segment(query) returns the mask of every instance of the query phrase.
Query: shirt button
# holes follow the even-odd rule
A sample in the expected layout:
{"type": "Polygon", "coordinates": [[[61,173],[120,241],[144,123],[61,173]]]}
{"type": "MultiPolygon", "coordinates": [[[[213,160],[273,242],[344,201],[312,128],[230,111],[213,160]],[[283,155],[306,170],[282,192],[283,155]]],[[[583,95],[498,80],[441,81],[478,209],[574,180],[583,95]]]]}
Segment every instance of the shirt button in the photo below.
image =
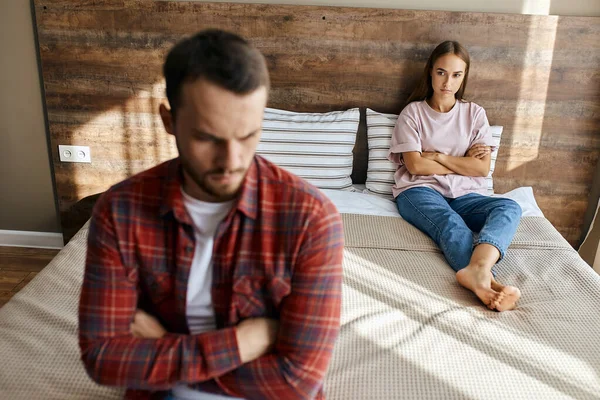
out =
{"type": "Polygon", "coordinates": [[[192,252],[193,248],[191,245],[187,245],[189,246],[186,246],[185,251],[188,253],[192,252]]]}

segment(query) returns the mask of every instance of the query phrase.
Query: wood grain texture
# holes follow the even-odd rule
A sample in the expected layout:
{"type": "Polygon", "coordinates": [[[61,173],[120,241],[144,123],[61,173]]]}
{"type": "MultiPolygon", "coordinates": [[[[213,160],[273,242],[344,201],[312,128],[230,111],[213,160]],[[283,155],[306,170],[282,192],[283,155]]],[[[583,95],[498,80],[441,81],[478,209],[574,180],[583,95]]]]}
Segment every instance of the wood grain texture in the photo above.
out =
{"type": "Polygon", "coordinates": [[[24,287],[52,260],[59,250],[16,247],[6,247],[0,246],[0,308],[6,303],[19,291],[24,287]]]}
{"type": "MultiPolygon", "coordinates": [[[[496,191],[503,192],[519,186],[531,186],[545,215],[574,246],[578,245],[593,174],[600,152],[600,18],[516,15],[335,7],[121,0],[34,0],[56,184],[63,224],[68,229],[68,210],[81,198],[106,190],[111,184],[176,155],[174,141],[165,134],[156,111],[165,96],[161,68],[165,54],[176,41],[203,28],[218,27],[244,35],[266,55],[273,85],[268,106],[299,111],[326,111],[360,107],[398,113],[416,82],[431,50],[443,40],[452,39],[462,42],[471,52],[472,64],[466,96],[484,107],[491,123],[505,126],[495,177],[496,191]],[[82,144],[91,146],[93,164],[60,164],[57,151],[58,144],[82,144]]],[[[356,149],[353,178],[357,184],[365,181],[366,147],[364,117],[356,149]]]]}

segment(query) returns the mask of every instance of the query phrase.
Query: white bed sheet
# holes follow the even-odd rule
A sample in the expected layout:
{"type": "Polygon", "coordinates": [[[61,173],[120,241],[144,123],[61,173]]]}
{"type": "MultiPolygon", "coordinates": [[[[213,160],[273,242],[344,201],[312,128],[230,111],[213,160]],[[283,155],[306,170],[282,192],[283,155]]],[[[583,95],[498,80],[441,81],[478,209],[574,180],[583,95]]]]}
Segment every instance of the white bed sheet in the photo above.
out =
{"type": "MultiPolygon", "coordinates": [[[[325,189],[321,190],[334,204],[340,213],[401,217],[394,202],[375,195],[365,193],[360,191],[354,192],[325,189]]],[[[495,194],[491,197],[509,198],[517,202],[521,207],[523,217],[544,217],[543,213],[538,206],[534,196],[532,187],[520,187],[503,194],[495,194]]],[[[360,190],[359,185],[355,185],[355,190],[360,190]]]]}
{"type": "Polygon", "coordinates": [[[355,214],[372,215],[396,217],[401,217],[394,202],[375,195],[358,192],[354,192],[326,189],[320,189],[334,204],[340,213],[347,214],[355,214]]]}

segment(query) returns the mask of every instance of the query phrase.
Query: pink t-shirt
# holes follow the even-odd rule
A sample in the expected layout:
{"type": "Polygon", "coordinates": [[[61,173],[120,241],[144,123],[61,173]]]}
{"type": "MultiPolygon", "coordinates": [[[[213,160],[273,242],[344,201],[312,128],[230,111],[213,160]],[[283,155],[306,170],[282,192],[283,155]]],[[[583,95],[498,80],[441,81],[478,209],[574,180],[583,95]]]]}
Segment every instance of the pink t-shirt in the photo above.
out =
{"type": "Polygon", "coordinates": [[[424,176],[411,174],[404,164],[402,153],[417,151],[438,152],[453,156],[464,156],[470,147],[475,144],[493,145],[491,130],[484,109],[476,104],[471,102],[457,101],[454,107],[447,113],[441,113],[434,110],[424,101],[410,103],[400,114],[396,123],[392,138],[388,159],[398,165],[394,176],[393,197],[398,196],[401,192],[414,187],[429,187],[437,191],[445,197],[456,198],[469,193],[487,194],[486,177],[470,177],[457,174],[424,176]]]}

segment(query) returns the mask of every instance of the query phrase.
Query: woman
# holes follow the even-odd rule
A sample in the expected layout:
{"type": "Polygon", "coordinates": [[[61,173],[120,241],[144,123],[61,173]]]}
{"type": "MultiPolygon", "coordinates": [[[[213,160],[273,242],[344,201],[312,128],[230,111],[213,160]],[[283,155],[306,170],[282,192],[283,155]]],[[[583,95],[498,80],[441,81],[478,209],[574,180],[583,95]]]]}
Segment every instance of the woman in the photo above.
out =
{"type": "Polygon", "coordinates": [[[469,72],[470,60],[467,50],[457,42],[447,40],[436,47],[429,58],[421,81],[397,120],[388,157],[397,167],[393,192],[399,211],[403,218],[428,235],[438,244],[450,265],[456,272],[458,283],[472,291],[490,309],[504,311],[515,308],[521,292],[515,287],[502,285],[493,279],[492,268],[505,254],[520,221],[521,209],[513,200],[488,197],[486,179],[490,169],[492,137],[484,109],[476,104],[462,100],[469,72]],[[476,241],[473,232],[479,233],[476,241]]]}

